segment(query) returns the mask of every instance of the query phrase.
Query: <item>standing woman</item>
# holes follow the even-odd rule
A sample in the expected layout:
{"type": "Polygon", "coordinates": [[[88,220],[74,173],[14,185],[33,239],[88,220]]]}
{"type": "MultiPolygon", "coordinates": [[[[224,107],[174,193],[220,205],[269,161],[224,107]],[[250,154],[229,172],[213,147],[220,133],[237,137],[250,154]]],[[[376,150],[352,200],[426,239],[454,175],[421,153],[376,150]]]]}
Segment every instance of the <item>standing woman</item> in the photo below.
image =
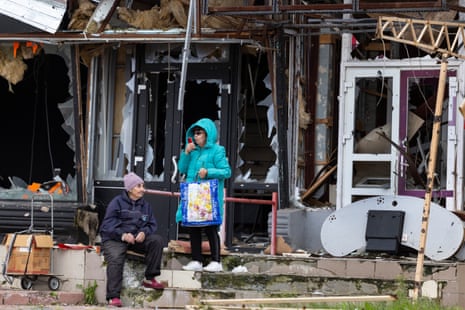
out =
{"type": "MultiPolygon", "coordinates": [[[[214,122],[207,118],[202,118],[188,128],[186,135],[186,146],[183,152],[181,152],[178,166],[180,174],[186,174],[186,181],[191,181],[211,179],[218,179],[218,194],[221,218],[223,218],[223,205],[224,179],[231,177],[231,169],[226,156],[225,148],[217,143],[217,130],[214,122]]],[[[183,267],[184,270],[195,271],[199,271],[218,272],[223,270],[220,261],[220,248],[219,225],[210,225],[199,227],[187,227],[189,233],[192,252],[192,261],[183,267]],[[202,238],[202,232],[205,232],[209,242],[211,255],[211,262],[205,267],[203,267],[203,258],[201,250],[202,238]]],[[[176,215],[176,221],[181,223],[182,219],[181,205],[179,205],[176,215]]]]}

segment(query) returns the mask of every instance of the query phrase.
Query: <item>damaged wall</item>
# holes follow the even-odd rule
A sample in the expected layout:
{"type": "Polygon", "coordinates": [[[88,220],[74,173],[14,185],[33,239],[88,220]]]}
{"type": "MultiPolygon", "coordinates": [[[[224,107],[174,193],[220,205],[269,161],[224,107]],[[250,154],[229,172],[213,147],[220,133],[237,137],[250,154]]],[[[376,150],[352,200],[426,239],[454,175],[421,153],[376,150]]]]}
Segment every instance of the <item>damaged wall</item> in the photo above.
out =
{"type": "MultiPolygon", "coordinates": [[[[149,9],[139,9],[136,2],[131,8],[118,6],[116,12],[115,17],[109,24],[104,27],[107,29],[114,29],[132,27],[139,29],[154,29],[165,30],[175,28],[185,28],[188,20],[189,1],[185,0],[163,0],[149,9]]],[[[78,9],[74,11],[70,22],[67,29],[74,30],[84,30],[88,32],[94,33],[100,25],[91,19],[93,13],[97,6],[88,0],[80,0],[78,9]]],[[[227,16],[211,16],[203,15],[199,22],[202,27],[220,29],[233,29],[242,25],[238,18],[227,16]]],[[[241,5],[241,1],[232,0],[227,1],[210,1],[214,5],[227,7],[241,5]]]]}

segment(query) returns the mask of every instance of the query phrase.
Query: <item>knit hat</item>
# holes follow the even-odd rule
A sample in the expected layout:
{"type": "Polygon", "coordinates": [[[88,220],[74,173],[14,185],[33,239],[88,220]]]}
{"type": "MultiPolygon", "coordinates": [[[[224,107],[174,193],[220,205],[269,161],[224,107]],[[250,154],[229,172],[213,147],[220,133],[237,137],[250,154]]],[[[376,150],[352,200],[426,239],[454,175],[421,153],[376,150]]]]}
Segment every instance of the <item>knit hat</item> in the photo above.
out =
{"type": "Polygon", "coordinates": [[[132,172],[130,172],[124,176],[124,186],[127,192],[128,191],[129,191],[139,184],[143,184],[144,183],[143,179],[139,177],[139,176],[132,172]]]}

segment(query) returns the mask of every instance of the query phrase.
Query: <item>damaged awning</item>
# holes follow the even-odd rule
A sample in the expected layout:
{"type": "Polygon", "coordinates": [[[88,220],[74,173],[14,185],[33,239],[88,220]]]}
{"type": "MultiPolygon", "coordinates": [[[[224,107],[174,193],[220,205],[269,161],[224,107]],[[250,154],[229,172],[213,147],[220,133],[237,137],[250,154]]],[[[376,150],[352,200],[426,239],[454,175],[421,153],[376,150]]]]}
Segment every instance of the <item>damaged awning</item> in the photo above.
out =
{"type": "Polygon", "coordinates": [[[55,33],[58,29],[66,12],[66,0],[26,0],[28,1],[20,0],[0,0],[0,13],[16,20],[50,33],[55,33]]]}

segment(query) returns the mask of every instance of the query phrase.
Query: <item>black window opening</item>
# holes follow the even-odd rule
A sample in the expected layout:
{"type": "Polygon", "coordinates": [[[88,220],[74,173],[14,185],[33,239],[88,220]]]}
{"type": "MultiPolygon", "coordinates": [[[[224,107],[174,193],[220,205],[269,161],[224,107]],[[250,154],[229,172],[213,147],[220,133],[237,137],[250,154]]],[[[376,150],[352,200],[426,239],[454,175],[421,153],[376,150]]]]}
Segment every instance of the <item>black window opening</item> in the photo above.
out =
{"type": "Polygon", "coordinates": [[[75,180],[74,124],[73,107],[70,85],[69,68],[64,58],[56,54],[49,54],[42,50],[32,58],[23,60],[27,68],[22,79],[15,84],[8,82],[5,77],[0,78],[0,95],[2,99],[0,106],[0,138],[2,150],[0,154],[0,199],[30,199],[35,192],[52,194],[55,200],[77,200],[75,180]]]}

